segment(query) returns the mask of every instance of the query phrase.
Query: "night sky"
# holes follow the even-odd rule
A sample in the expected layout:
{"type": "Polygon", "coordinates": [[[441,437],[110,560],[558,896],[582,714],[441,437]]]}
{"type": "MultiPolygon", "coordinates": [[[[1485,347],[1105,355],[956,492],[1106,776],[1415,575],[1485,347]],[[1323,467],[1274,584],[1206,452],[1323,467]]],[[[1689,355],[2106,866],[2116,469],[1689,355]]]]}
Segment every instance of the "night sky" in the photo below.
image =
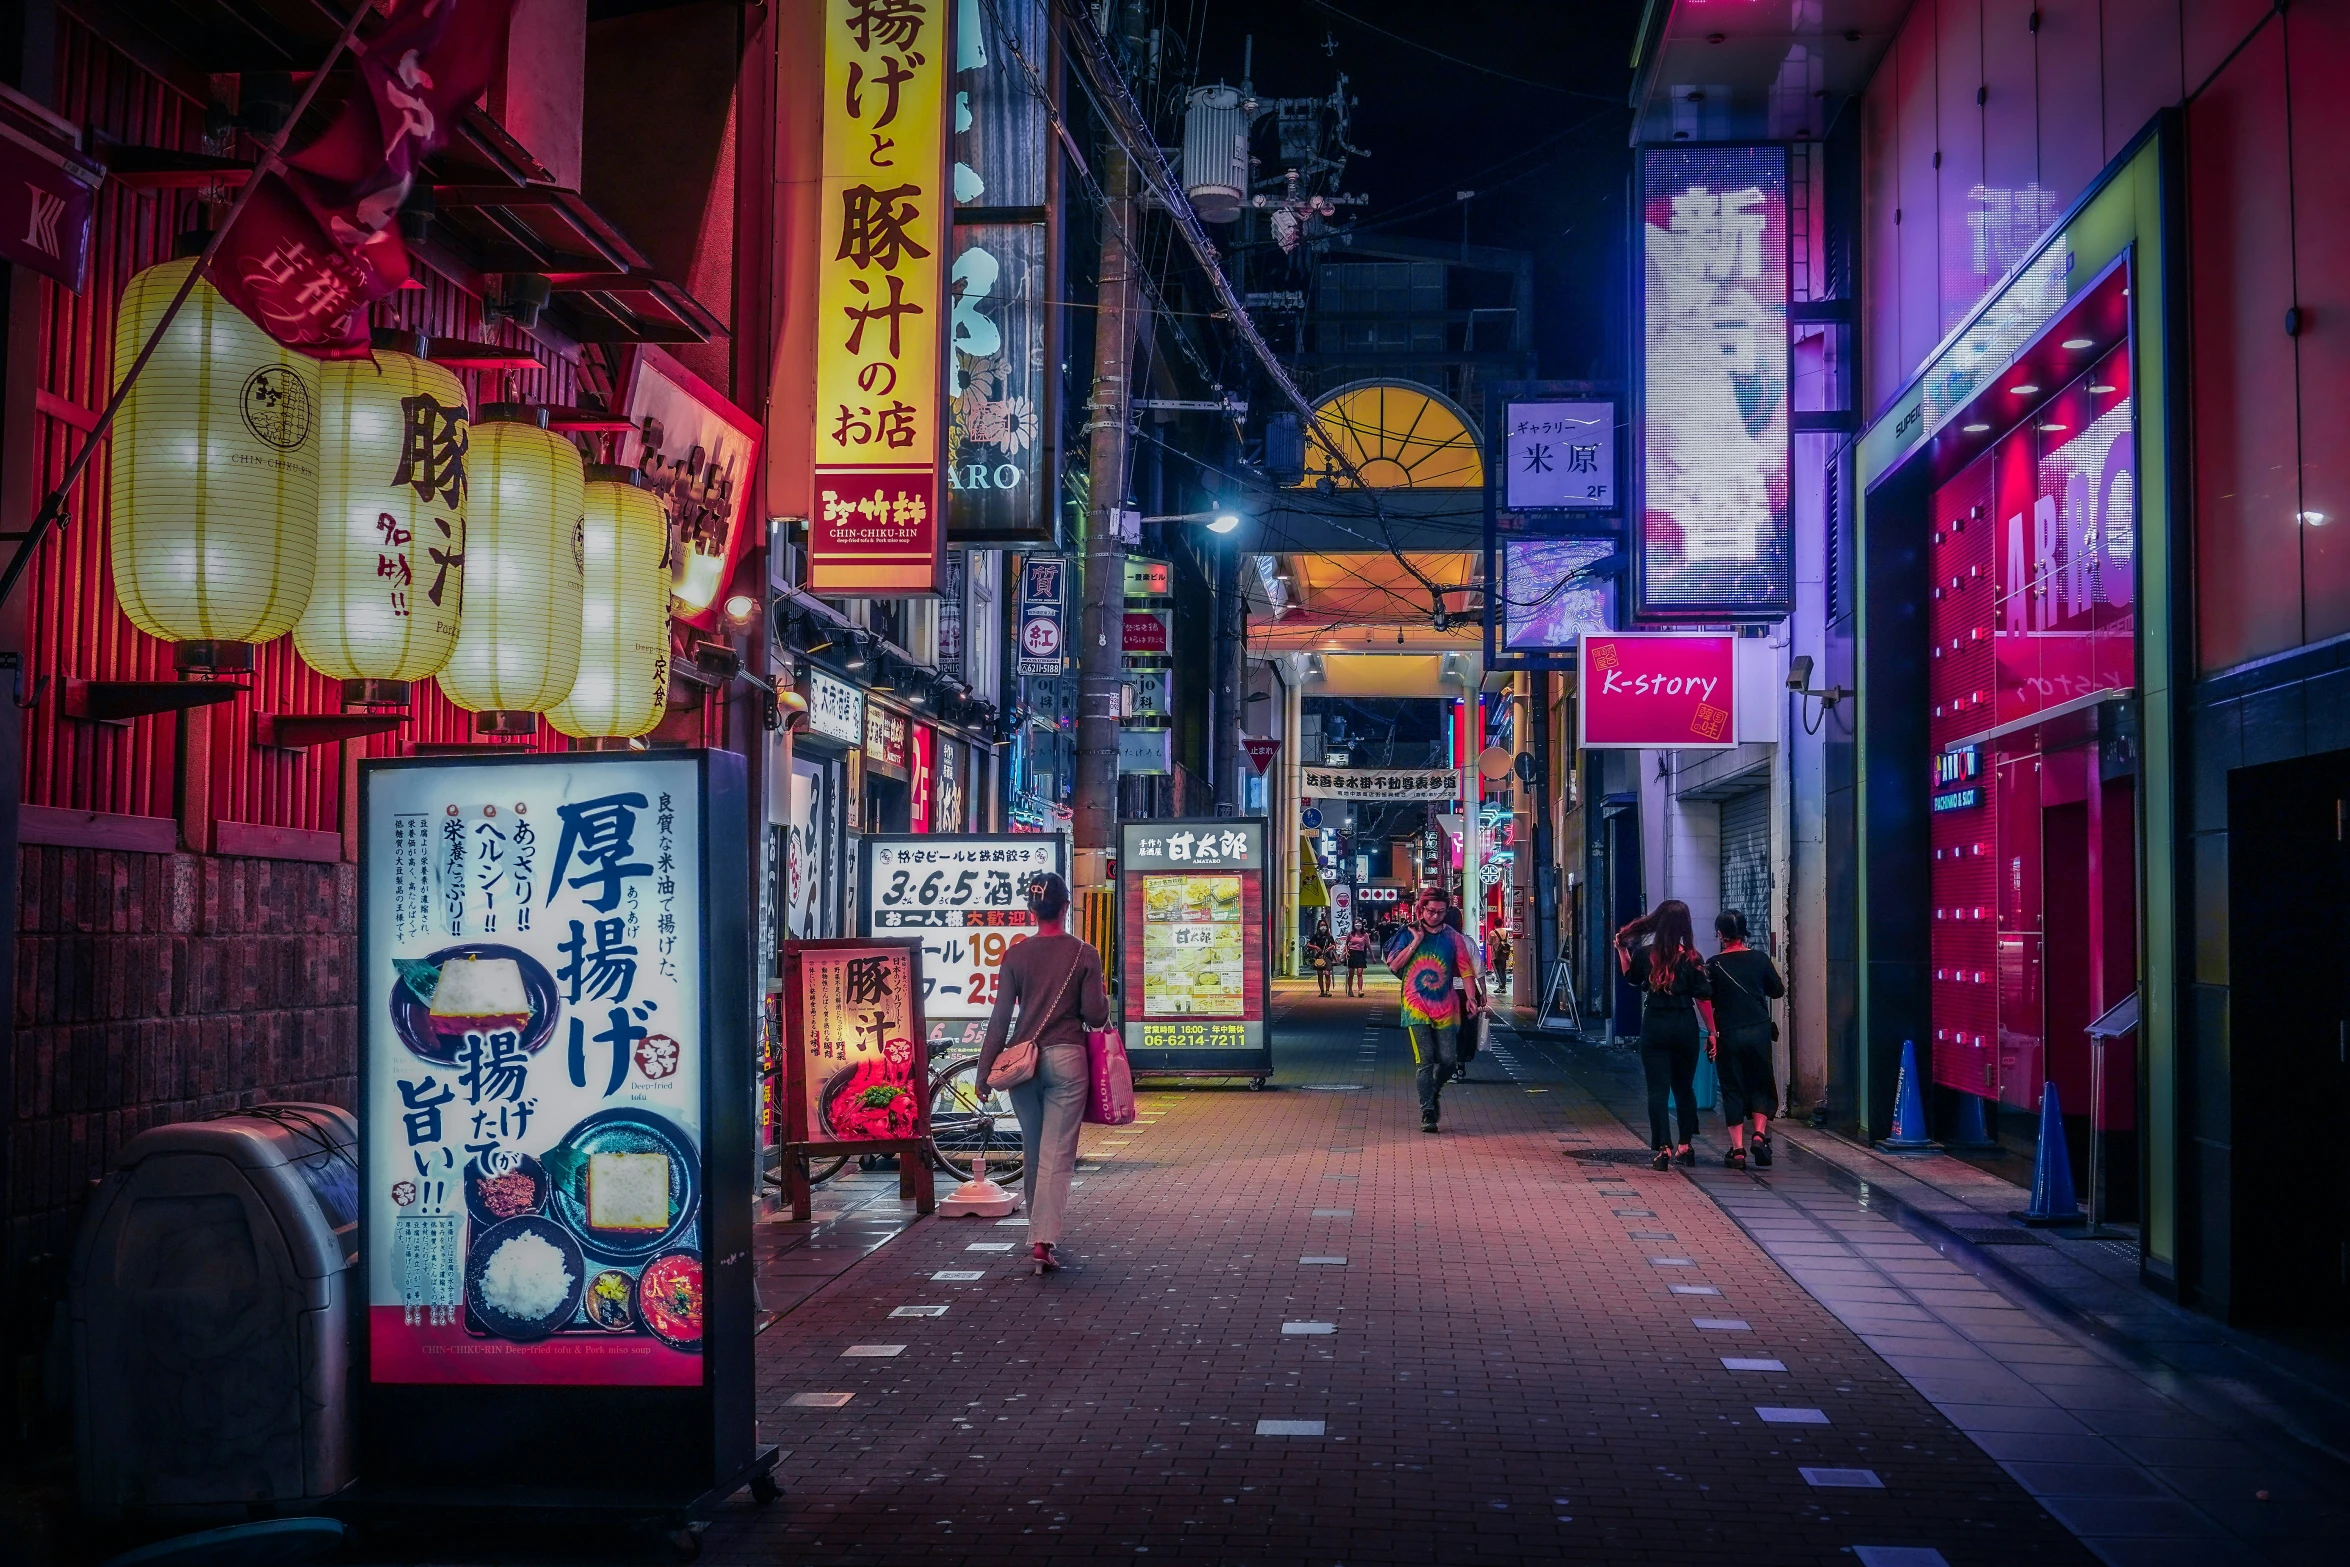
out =
{"type": "MultiPolygon", "coordinates": [[[[1456,0],[1444,5],[1386,0],[1334,0],[1335,8],[1303,0],[1169,0],[1164,25],[1199,42],[1201,82],[1240,79],[1244,36],[1255,36],[1253,83],[1260,97],[1324,95],[1342,70],[1357,100],[1352,143],[1373,156],[1349,163],[1345,189],[1373,199],[1345,216],[1366,230],[1457,241],[1463,232],[1456,189],[1490,192],[1469,204],[1469,241],[1531,250],[1536,260],[1535,343],[1545,377],[1621,376],[1624,235],[1631,44],[1641,0],[1584,0],[1540,5],[1523,0],[1456,0]]],[[[1260,176],[1280,173],[1264,145],[1260,176]]]]}

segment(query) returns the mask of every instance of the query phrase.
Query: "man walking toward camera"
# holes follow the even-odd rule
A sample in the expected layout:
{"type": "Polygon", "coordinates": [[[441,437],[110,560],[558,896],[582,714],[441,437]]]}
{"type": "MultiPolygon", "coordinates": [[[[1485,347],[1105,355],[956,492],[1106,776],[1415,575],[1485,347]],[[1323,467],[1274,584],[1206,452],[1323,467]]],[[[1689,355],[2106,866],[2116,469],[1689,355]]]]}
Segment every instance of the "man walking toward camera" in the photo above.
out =
{"type": "Polygon", "coordinates": [[[1447,925],[1448,896],[1440,886],[1422,887],[1406,923],[1392,936],[1382,958],[1402,982],[1401,1021],[1414,1055],[1424,1134],[1439,1131],[1441,1088],[1459,1071],[1461,1030],[1484,1006],[1484,995],[1475,957],[1465,936],[1447,925]]]}

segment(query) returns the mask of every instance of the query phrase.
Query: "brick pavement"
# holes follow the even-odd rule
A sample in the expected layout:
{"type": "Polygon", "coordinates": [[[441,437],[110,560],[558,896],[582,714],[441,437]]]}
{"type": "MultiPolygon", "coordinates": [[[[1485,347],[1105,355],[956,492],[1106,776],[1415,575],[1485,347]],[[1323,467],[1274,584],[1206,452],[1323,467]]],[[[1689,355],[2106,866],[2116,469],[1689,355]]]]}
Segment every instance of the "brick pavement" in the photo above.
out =
{"type": "MultiPolygon", "coordinates": [[[[1634,1151],[1631,1137],[1586,1094],[1527,1059],[1447,1094],[1445,1135],[1421,1136],[1390,988],[1368,1004],[1285,994],[1275,1091],[1145,1086],[1142,1127],[1088,1130],[1063,1274],[1028,1277],[1018,1229],[965,1220],[913,1224],[776,1319],[759,1340],[761,1433],[785,1447],[786,1502],[763,1510],[741,1498],[719,1510],[704,1539],[712,1563],[1072,1562],[1132,1557],[1231,1564],[1672,1560],[1727,1553],[1746,1563],[1888,1559],[1847,1547],[1930,1546],[1951,1563],[2087,1560],[2055,1522],[1682,1177],[1587,1157],[1634,1151]],[[1869,1470],[1883,1488],[1811,1485],[1805,1470],[1869,1470]],[[1821,1410],[1827,1425],[1764,1424],[1756,1406],[1821,1410]],[[791,1406],[808,1393],[851,1393],[839,1409],[791,1406]],[[1781,1361],[1785,1372],[1725,1370],[1723,1358],[1781,1361]],[[944,1316],[895,1318],[908,1305],[946,1305],[944,1316]]],[[[893,1215],[870,1213],[865,1246],[896,1228],[893,1215]]]]}

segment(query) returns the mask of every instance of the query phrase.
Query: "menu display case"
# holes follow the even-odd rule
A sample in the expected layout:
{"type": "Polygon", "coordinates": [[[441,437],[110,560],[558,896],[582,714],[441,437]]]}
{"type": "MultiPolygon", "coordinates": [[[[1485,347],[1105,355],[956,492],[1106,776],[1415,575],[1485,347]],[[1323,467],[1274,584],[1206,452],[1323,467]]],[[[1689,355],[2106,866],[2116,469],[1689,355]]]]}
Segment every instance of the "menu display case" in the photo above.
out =
{"type": "Polygon", "coordinates": [[[1266,822],[1263,818],[1129,821],[1120,824],[1119,876],[1121,1004],[1128,1055],[1136,1075],[1246,1077],[1259,1087],[1273,1071],[1267,1017],[1269,944],[1266,923],[1266,822]]]}

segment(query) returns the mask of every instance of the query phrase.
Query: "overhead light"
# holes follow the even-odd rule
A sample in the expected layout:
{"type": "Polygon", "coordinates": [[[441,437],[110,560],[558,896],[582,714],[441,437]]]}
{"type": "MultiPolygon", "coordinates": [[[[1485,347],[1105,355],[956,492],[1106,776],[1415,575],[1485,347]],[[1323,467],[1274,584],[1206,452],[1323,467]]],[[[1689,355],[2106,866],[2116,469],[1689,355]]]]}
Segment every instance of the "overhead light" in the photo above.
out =
{"type": "Polygon", "coordinates": [[[1219,534],[1229,534],[1237,529],[1241,520],[1237,513],[1229,511],[1219,511],[1208,524],[1209,531],[1219,534]]]}
{"type": "Polygon", "coordinates": [[[735,624],[746,624],[754,618],[758,611],[758,602],[749,595],[737,594],[727,598],[724,608],[727,618],[735,624]]]}
{"type": "Polygon", "coordinates": [[[2303,511],[2297,514],[2299,521],[2308,526],[2323,526],[2327,521],[2327,514],[2320,511],[2303,511]]]}
{"type": "Polygon", "coordinates": [[[1963,432],[1972,434],[1988,432],[1992,427],[1988,422],[1973,422],[1962,426],[1963,432]]]}
{"type": "Polygon", "coordinates": [[[2092,395],[2110,395],[2119,389],[2114,385],[2109,383],[2091,384],[2087,389],[2092,395]]]}
{"type": "Polygon", "coordinates": [[[846,668],[853,670],[863,669],[866,665],[863,635],[851,633],[849,639],[849,648],[844,662],[846,668]]]}
{"type": "Polygon", "coordinates": [[[2073,338],[2062,341],[2061,345],[2064,349],[2075,351],[2088,349],[2093,346],[2093,340],[2088,338],[2073,338]]]}
{"type": "Polygon", "coordinates": [[[2027,383],[2020,383],[2006,389],[2013,395],[2031,395],[2037,393],[2040,389],[2037,384],[2027,383]]]}
{"type": "Polygon", "coordinates": [[[2035,427],[2041,432],[2062,432],[2067,431],[2069,427],[2065,424],[2057,422],[2042,422],[2035,427]]]}

